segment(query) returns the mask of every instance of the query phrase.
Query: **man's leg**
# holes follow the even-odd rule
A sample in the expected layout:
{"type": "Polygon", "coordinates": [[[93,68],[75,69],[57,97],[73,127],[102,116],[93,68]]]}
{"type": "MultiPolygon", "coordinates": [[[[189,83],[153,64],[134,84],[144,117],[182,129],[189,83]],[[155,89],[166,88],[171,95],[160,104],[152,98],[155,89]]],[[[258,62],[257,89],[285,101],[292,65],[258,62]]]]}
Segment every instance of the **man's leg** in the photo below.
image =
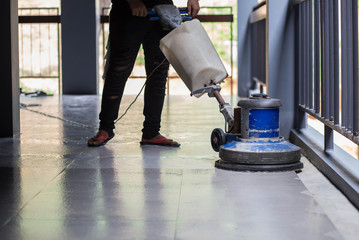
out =
{"type": "Polygon", "coordinates": [[[106,141],[106,137],[113,136],[114,122],[118,118],[118,113],[126,82],[132,71],[140,45],[146,32],[147,24],[147,19],[132,16],[129,11],[125,11],[123,7],[113,6],[110,16],[110,36],[109,34],[110,48],[109,67],[106,74],[102,98],[100,117],[100,124],[99,131],[94,138],[92,138],[88,141],[88,145],[93,146],[101,145],[106,141]]]}
{"type": "MultiPolygon", "coordinates": [[[[143,128],[142,142],[149,140],[163,139],[159,132],[160,128],[162,110],[164,102],[166,87],[166,83],[168,74],[169,64],[165,57],[159,48],[159,42],[161,38],[165,36],[167,32],[163,31],[159,23],[154,23],[152,30],[145,36],[143,44],[145,59],[146,73],[148,77],[145,91],[144,102],[144,109],[143,113],[145,117],[143,128]]],[[[161,142],[164,145],[180,145],[176,142],[169,139],[161,142]]]]}

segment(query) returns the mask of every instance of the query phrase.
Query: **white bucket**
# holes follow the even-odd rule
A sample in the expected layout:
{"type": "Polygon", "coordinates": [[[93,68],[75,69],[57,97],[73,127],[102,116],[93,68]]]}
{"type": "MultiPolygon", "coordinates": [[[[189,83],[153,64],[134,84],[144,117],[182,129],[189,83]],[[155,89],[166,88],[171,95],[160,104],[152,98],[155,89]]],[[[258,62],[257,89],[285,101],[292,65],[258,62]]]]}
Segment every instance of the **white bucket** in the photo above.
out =
{"type": "Polygon", "coordinates": [[[163,53],[191,92],[203,87],[222,82],[228,75],[228,74],[220,58],[206,32],[199,20],[196,19],[186,22],[173,30],[160,41],[160,48],[163,53]]]}

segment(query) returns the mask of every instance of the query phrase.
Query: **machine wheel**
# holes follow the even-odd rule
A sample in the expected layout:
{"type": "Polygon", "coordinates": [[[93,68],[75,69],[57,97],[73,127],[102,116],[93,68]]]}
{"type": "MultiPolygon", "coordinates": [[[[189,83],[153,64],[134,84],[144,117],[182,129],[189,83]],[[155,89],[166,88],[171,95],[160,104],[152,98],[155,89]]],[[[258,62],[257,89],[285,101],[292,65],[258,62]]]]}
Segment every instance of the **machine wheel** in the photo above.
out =
{"type": "Polygon", "coordinates": [[[223,130],[219,128],[217,128],[213,130],[211,136],[211,144],[214,151],[219,152],[219,150],[220,146],[225,144],[226,142],[226,136],[223,130]]]}

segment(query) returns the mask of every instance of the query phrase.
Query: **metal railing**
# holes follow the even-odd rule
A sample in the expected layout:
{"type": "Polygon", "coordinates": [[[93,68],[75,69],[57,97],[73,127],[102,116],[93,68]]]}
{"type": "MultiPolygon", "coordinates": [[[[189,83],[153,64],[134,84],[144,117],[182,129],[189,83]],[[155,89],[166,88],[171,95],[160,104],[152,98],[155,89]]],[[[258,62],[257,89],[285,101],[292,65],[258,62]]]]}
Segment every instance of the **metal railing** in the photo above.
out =
{"type": "Polygon", "coordinates": [[[265,1],[260,3],[254,7],[250,17],[250,23],[251,45],[251,78],[252,82],[251,87],[252,90],[259,88],[260,93],[263,93],[267,87],[266,76],[266,20],[267,16],[266,3],[265,1]]]}
{"type": "Polygon", "coordinates": [[[296,5],[296,36],[296,76],[297,98],[299,109],[299,123],[300,127],[307,125],[303,116],[307,113],[323,123],[325,127],[324,134],[324,142],[325,150],[332,150],[334,146],[333,130],[337,132],[359,145],[358,130],[358,118],[359,114],[358,107],[358,0],[309,0],[293,1],[296,5]]]}
{"type": "Polygon", "coordinates": [[[20,79],[33,78],[39,79],[40,78],[58,78],[58,87],[60,90],[60,21],[59,8],[20,8],[18,12],[19,16],[19,71],[20,79]]]}
{"type": "MultiPolygon", "coordinates": [[[[233,96],[233,60],[233,22],[234,24],[233,9],[230,5],[223,7],[201,7],[201,15],[196,16],[203,24],[217,51],[221,57],[225,65],[228,65],[229,71],[229,75],[226,80],[229,84],[230,92],[233,96]]],[[[99,43],[102,43],[102,55],[104,59],[106,51],[106,44],[108,40],[108,34],[109,12],[110,8],[103,8],[102,11],[101,21],[102,25],[102,38],[99,43]]],[[[131,74],[130,78],[140,78],[145,79],[146,75],[143,70],[135,71],[131,74]]],[[[136,65],[140,66],[144,64],[144,59],[143,52],[141,49],[136,61],[136,65]]],[[[180,78],[171,66],[168,79],[180,78]]],[[[169,94],[169,87],[170,81],[167,81],[167,94],[169,94]]],[[[105,62],[101,59],[103,64],[105,62]]]]}

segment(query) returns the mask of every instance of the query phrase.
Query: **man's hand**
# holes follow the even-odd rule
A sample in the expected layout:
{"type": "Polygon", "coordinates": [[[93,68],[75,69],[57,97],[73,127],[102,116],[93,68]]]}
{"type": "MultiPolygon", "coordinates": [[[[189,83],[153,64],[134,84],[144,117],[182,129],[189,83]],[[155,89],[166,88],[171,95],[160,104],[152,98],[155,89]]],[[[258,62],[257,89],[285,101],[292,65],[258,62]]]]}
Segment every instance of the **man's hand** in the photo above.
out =
{"type": "Polygon", "coordinates": [[[145,5],[142,1],[143,0],[129,0],[128,2],[131,9],[132,13],[133,16],[142,17],[146,17],[148,11],[145,5]]]}
{"type": "Polygon", "coordinates": [[[187,3],[187,5],[188,15],[192,17],[196,17],[200,9],[199,3],[198,0],[188,0],[187,3]]]}

